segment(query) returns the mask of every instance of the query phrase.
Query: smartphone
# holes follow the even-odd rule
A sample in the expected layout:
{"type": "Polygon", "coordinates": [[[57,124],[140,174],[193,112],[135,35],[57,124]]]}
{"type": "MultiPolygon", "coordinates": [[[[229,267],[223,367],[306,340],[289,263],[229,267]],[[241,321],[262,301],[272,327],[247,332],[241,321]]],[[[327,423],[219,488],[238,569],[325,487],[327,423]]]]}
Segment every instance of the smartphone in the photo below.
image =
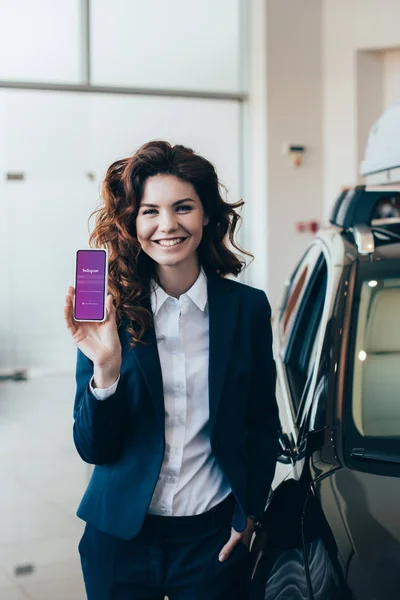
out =
{"type": "Polygon", "coordinates": [[[108,273],[108,253],[106,249],[79,249],[76,251],[75,272],[75,286],[74,317],[75,321],[104,322],[106,318],[106,304],[108,273]]]}

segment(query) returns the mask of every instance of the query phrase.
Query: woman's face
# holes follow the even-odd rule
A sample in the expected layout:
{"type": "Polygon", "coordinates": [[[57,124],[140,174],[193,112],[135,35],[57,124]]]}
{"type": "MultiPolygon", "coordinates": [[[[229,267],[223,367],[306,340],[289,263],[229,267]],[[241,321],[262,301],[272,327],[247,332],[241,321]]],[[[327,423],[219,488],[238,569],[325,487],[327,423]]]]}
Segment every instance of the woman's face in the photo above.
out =
{"type": "Polygon", "coordinates": [[[143,251],[159,265],[172,267],[185,265],[197,259],[196,251],[202,238],[203,226],[208,222],[200,199],[191,183],[185,182],[173,175],[161,174],[149,178],[145,181],[143,195],[139,208],[136,223],[137,237],[143,251]]]}

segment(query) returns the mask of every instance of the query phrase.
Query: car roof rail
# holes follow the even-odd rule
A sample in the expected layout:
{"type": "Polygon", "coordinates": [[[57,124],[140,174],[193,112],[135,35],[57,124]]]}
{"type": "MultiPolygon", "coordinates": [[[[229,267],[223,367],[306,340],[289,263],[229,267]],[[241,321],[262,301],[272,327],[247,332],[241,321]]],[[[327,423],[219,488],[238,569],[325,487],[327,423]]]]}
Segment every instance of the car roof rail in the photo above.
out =
{"type": "Polygon", "coordinates": [[[399,191],[395,191],[392,189],[369,189],[364,185],[358,185],[348,190],[343,190],[337,199],[331,212],[329,220],[332,224],[352,233],[357,247],[360,254],[369,254],[375,252],[375,246],[373,233],[371,225],[375,215],[375,211],[378,203],[384,201],[386,197],[389,201],[395,196],[400,195],[399,191]]]}
{"type": "Polygon", "coordinates": [[[365,225],[370,226],[373,218],[377,202],[386,198],[391,199],[394,195],[399,195],[399,191],[380,189],[367,189],[365,185],[358,185],[348,190],[341,193],[335,203],[329,219],[331,223],[345,229],[349,229],[357,225],[365,225]]]}

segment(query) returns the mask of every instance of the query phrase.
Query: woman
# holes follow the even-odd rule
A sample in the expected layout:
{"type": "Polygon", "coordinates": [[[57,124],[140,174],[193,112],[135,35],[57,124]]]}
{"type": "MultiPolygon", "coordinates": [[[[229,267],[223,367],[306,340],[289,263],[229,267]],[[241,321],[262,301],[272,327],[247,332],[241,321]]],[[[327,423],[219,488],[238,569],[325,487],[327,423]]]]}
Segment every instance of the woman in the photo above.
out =
{"type": "Polygon", "coordinates": [[[214,165],[186,147],[159,141],[146,144],[131,157],[116,162],[108,168],[103,187],[104,205],[98,209],[96,225],[90,239],[91,245],[109,248],[109,291],[105,323],[77,323],[72,318],[74,289],[70,286],[64,307],[66,324],[78,349],[74,419],[74,443],[83,460],[96,466],[77,513],[87,524],[79,547],[88,600],[162,600],[166,594],[170,600],[242,600],[249,545],[255,522],[261,517],[274,473],[277,450],[278,415],[275,398],[275,379],[269,306],[265,293],[225,278],[240,273],[244,264],[227,245],[227,240],[239,251],[233,237],[239,217],[235,211],[243,202],[232,205],[223,201],[214,165]]]}

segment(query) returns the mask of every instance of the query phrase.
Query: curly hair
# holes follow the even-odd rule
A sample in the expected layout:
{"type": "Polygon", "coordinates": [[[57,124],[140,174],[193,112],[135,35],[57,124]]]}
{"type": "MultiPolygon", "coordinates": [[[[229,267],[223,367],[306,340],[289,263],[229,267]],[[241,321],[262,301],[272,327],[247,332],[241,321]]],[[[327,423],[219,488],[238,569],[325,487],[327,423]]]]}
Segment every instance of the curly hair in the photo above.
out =
{"type": "Polygon", "coordinates": [[[108,168],[102,187],[102,203],[89,217],[96,216],[95,227],[89,238],[89,247],[107,247],[109,254],[108,289],[116,302],[117,325],[126,320],[131,347],[141,342],[144,334],[153,325],[149,302],[152,280],[158,282],[157,263],[142,251],[136,235],[136,219],[146,180],[150,177],[160,174],[174,175],[181,180],[192,184],[202,203],[204,211],[208,218],[208,224],[204,227],[202,239],[197,250],[199,263],[207,273],[214,273],[222,277],[230,274],[236,276],[247,266],[244,260],[228,248],[228,242],[236,250],[253,258],[251,254],[241,249],[235,241],[235,230],[241,218],[235,211],[243,206],[243,200],[233,204],[224,201],[221,195],[222,186],[212,163],[183,145],[172,145],[165,141],[152,141],[141,146],[133,156],[116,161],[108,168]]]}

